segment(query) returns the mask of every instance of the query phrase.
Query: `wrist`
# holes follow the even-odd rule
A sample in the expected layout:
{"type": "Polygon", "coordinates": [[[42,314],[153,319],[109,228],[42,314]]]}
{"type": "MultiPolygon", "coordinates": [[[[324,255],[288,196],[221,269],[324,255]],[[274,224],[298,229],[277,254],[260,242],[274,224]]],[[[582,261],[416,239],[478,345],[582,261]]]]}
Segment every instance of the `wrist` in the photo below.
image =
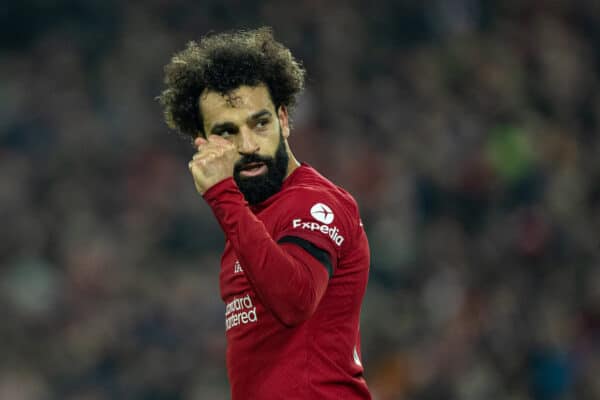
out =
{"type": "Polygon", "coordinates": [[[216,183],[205,190],[202,194],[203,198],[209,203],[213,203],[221,197],[226,194],[232,195],[236,197],[240,196],[243,200],[243,195],[240,191],[233,177],[227,177],[216,183]]]}

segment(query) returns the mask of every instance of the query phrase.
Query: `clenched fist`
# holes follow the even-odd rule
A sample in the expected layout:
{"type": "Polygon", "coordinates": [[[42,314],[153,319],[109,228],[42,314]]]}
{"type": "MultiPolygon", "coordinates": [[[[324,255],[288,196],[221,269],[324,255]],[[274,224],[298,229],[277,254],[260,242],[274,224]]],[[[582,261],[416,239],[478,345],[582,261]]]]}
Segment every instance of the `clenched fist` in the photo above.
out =
{"type": "Polygon", "coordinates": [[[217,183],[229,177],[233,176],[234,164],[238,160],[239,155],[234,144],[221,137],[214,135],[210,135],[207,140],[199,137],[194,142],[198,150],[188,165],[193,177],[197,191],[202,195],[211,187],[217,183]]]}

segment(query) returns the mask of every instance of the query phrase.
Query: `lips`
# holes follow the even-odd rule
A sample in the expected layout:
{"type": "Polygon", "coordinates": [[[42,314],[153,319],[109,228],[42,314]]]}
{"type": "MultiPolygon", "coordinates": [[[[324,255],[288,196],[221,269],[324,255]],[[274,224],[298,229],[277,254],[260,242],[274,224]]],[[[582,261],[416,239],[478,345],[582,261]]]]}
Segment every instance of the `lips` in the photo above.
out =
{"type": "Polygon", "coordinates": [[[261,175],[261,174],[266,173],[267,169],[267,167],[265,163],[261,162],[250,162],[252,163],[245,164],[241,169],[240,174],[241,176],[250,177],[261,175]]]}
{"type": "Polygon", "coordinates": [[[262,162],[250,162],[252,163],[245,164],[242,168],[242,170],[251,170],[257,168],[265,164],[262,162]]]}

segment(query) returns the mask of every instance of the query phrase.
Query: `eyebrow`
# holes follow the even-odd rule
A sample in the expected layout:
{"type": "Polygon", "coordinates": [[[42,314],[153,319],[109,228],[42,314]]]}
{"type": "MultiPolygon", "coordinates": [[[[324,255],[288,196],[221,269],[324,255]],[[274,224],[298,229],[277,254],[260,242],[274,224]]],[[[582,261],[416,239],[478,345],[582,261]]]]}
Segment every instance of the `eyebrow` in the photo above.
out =
{"type": "Polygon", "coordinates": [[[256,120],[262,117],[267,116],[271,116],[272,114],[271,112],[265,109],[262,110],[257,112],[252,115],[248,118],[249,121],[256,120]]]}
{"type": "MultiPolygon", "coordinates": [[[[210,132],[213,134],[218,134],[226,130],[237,131],[237,127],[234,123],[230,122],[225,122],[216,124],[211,128],[210,132]]],[[[247,121],[255,121],[263,117],[268,116],[272,116],[272,114],[268,109],[263,109],[253,114],[247,118],[247,121]]]]}

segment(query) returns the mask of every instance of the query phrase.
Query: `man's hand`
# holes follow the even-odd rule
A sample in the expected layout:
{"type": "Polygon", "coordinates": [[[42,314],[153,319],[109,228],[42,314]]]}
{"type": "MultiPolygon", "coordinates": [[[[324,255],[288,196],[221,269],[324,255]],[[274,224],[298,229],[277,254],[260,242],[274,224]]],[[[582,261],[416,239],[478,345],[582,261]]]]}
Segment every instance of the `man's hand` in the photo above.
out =
{"type": "Polygon", "coordinates": [[[215,135],[210,135],[207,140],[199,137],[195,139],[195,144],[198,150],[188,165],[193,177],[197,191],[202,195],[211,187],[217,183],[233,175],[234,165],[238,159],[239,155],[234,144],[219,136],[215,135]]]}

